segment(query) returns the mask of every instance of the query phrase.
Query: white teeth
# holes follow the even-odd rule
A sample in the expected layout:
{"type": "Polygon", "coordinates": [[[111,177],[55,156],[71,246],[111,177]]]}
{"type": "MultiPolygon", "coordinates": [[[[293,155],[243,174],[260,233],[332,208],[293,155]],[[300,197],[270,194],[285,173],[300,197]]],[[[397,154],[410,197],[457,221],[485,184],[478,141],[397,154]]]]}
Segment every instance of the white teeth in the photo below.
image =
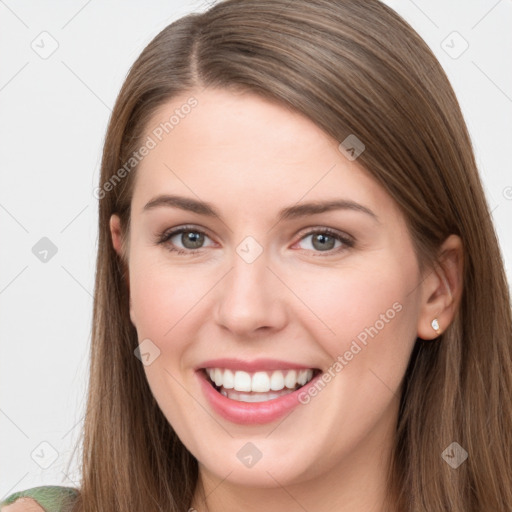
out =
{"type": "Polygon", "coordinates": [[[216,368],[209,368],[205,370],[209,376],[211,381],[218,387],[222,387],[225,389],[232,389],[239,392],[249,392],[266,393],[270,391],[280,391],[284,389],[289,389],[294,390],[298,385],[303,386],[313,378],[313,369],[291,370],[276,370],[269,372],[265,371],[261,371],[250,373],[243,371],[233,371],[228,369],[216,368]]]}
{"type": "Polygon", "coordinates": [[[285,387],[284,380],[284,376],[282,371],[274,371],[271,376],[270,381],[270,389],[275,391],[279,391],[285,387]]]}
{"type": "Polygon", "coordinates": [[[297,381],[301,386],[307,383],[312,377],[312,370],[300,370],[298,374],[297,381]]]}
{"type": "Polygon", "coordinates": [[[270,389],[270,378],[266,372],[256,372],[252,377],[252,391],[261,392],[268,392],[270,389]]]}
{"type": "Polygon", "coordinates": [[[223,382],[223,373],[221,369],[217,368],[215,369],[214,378],[215,383],[217,386],[221,386],[223,382]]]}
{"type": "Polygon", "coordinates": [[[283,390],[279,392],[263,393],[247,393],[239,392],[232,390],[225,391],[222,387],[220,393],[226,397],[232,400],[246,402],[263,402],[275,399],[286,394],[292,393],[292,391],[288,389],[283,390]]]}
{"type": "Polygon", "coordinates": [[[290,389],[294,388],[297,382],[297,374],[295,370],[290,370],[287,374],[284,380],[285,386],[290,389]]]}
{"type": "MultiPolygon", "coordinates": [[[[248,392],[252,391],[251,377],[249,373],[242,371],[236,371],[234,378],[234,389],[238,391],[244,391],[248,392]]],[[[216,385],[222,385],[222,383],[216,385]]]]}
{"type": "Polygon", "coordinates": [[[234,387],[234,375],[232,371],[228,369],[224,370],[223,378],[223,382],[222,384],[224,388],[229,389],[233,389],[234,387]]]}

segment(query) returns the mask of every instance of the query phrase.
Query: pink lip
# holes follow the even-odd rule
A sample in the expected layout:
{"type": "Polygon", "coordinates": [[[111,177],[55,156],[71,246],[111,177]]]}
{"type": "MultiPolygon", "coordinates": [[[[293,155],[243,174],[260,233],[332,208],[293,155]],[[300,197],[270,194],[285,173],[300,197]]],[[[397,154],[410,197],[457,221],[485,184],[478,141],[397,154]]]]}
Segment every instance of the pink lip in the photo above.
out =
{"type": "Polygon", "coordinates": [[[254,372],[259,370],[264,371],[294,369],[308,369],[313,367],[285,361],[272,359],[264,359],[262,358],[251,361],[245,361],[240,359],[230,358],[223,358],[219,359],[206,360],[196,367],[196,370],[207,368],[220,368],[236,370],[240,370],[248,372],[254,372]]]}
{"type": "MultiPolygon", "coordinates": [[[[300,394],[308,392],[308,388],[315,385],[317,380],[321,377],[322,373],[318,373],[310,382],[293,392],[275,399],[264,402],[258,402],[252,403],[232,400],[219,393],[212,385],[202,369],[195,372],[199,379],[202,390],[214,411],[225,419],[232,422],[245,425],[262,424],[269,423],[278,419],[290,412],[301,403],[298,399],[300,394]]],[[[229,366],[218,365],[219,359],[211,366],[229,368],[229,366]]],[[[295,368],[300,366],[291,366],[295,368]]]]}

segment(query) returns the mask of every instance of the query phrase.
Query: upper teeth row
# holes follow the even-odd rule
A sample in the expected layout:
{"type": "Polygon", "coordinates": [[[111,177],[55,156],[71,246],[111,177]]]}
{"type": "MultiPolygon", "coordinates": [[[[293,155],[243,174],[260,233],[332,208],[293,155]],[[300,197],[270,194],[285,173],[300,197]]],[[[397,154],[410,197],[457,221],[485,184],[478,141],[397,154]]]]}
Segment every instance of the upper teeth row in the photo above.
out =
{"type": "Polygon", "coordinates": [[[255,392],[267,392],[271,390],[278,391],[287,388],[294,389],[298,383],[301,387],[312,379],[313,373],[313,369],[293,370],[288,370],[284,372],[280,370],[276,370],[271,372],[261,371],[250,373],[243,371],[235,371],[227,369],[215,368],[208,368],[206,370],[212,381],[218,386],[222,386],[226,389],[235,389],[236,391],[255,392]]]}

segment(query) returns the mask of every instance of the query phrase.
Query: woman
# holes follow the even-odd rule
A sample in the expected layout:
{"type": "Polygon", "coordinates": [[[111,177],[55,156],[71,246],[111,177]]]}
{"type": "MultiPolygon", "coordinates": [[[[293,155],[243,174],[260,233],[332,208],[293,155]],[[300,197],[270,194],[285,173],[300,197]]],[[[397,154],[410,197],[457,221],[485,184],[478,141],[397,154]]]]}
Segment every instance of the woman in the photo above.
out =
{"type": "Polygon", "coordinates": [[[99,235],[89,393],[83,440],[81,489],[60,488],[62,503],[47,505],[48,510],[96,511],[101,510],[230,511],[234,510],[387,511],[503,511],[512,509],[512,390],[510,298],[499,249],[462,114],[446,76],[427,45],[394,11],[377,1],[226,0],[203,14],[188,15],[163,30],[147,47],[131,69],[115,106],[105,142],[98,198],[99,202],[99,235]]]}

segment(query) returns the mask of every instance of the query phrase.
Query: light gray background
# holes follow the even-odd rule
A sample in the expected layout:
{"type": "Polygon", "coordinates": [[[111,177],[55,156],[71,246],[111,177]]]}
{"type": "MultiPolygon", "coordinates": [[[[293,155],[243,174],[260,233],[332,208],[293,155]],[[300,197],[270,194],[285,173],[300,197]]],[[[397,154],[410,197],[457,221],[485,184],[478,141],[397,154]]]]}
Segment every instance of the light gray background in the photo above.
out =
{"type": "MultiPolygon", "coordinates": [[[[67,474],[67,464],[82,423],[86,390],[97,230],[97,200],[91,195],[98,182],[101,148],[110,111],[129,67],[149,41],[170,22],[191,11],[202,11],[209,5],[204,1],[140,1],[126,0],[52,1],[0,0],[0,173],[0,335],[1,345],[0,368],[0,499],[13,491],[46,484],[79,486],[76,463],[67,474]],[[42,237],[48,237],[59,251],[44,264],[31,250],[42,237]],[[59,47],[48,57],[53,44],[59,47]]],[[[387,0],[416,29],[434,51],[449,76],[465,114],[506,263],[510,283],[512,274],[512,177],[509,154],[512,138],[512,0],[387,0]],[[469,48],[456,58],[466,40],[469,48]]]]}

